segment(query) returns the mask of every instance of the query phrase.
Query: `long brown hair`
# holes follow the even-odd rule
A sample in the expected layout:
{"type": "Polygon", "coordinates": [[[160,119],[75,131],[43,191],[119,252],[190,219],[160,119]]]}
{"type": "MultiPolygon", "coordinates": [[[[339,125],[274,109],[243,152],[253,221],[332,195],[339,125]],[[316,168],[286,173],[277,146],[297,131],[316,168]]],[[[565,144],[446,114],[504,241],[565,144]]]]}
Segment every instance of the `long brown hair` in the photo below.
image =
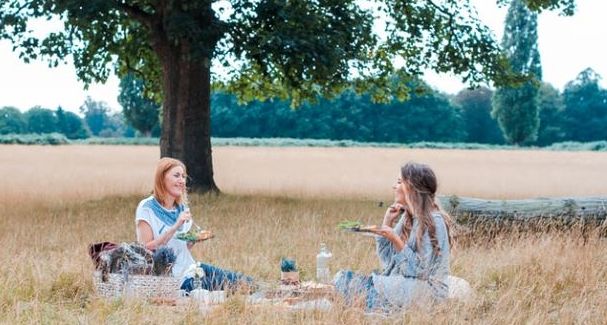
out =
{"type": "MultiPolygon", "coordinates": [[[[165,157],[160,159],[157,165],[155,175],[153,195],[163,206],[165,204],[165,200],[167,196],[167,190],[164,183],[164,179],[167,172],[171,169],[176,166],[181,166],[187,175],[187,171],[185,165],[180,161],[176,159],[172,158],[165,157]]],[[[175,199],[175,204],[187,203],[187,192],[184,190],[181,196],[175,199]]]]}
{"type": "Polygon", "coordinates": [[[453,245],[453,237],[451,233],[452,223],[451,216],[442,209],[438,201],[435,197],[438,185],[437,179],[435,173],[428,165],[413,162],[409,162],[401,167],[401,178],[404,185],[407,189],[405,194],[412,206],[407,206],[403,228],[402,238],[406,243],[411,231],[414,217],[418,219],[419,227],[416,234],[416,249],[420,254],[421,243],[424,233],[427,231],[429,235],[434,254],[439,255],[440,249],[436,235],[436,226],[431,212],[439,211],[444,219],[445,224],[450,247],[453,245]]]}

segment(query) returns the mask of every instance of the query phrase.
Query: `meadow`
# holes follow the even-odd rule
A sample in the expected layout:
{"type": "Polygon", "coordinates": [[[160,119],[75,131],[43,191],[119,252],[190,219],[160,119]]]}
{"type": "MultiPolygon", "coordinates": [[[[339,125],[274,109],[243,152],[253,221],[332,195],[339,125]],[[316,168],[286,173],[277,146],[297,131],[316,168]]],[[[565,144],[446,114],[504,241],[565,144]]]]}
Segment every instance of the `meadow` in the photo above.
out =
{"type": "MultiPolygon", "coordinates": [[[[398,175],[400,165],[411,160],[430,164],[438,175],[440,194],[496,199],[543,197],[607,195],[607,152],[573,152],[518,150],[446,150],[385,148],[253,147],[222,146],[213,148],[215,180],[222,191],[233,194],[326,198],[390,199],[391,186],[398,175]]],[[[34,146],[0,145],[0,174],[2,178],[1,202],[53,202],[96,199],[109,195],[147,194],[151,188],[154,167],[160,153],[157,146],[88,146],[80,145],[58,146],[34,146]]]]}
{"type": "MultiPolygon", "coordinates": [[[[118,242],[134,240],[134,208],[148,194],[159,148],[132,146],[0,146],[0,309],[0,323],[109,323],[113,324],[168,323],[256,324],[283,323],[351,324],[374,323],[477,323],[488,324],[603,323],[607,316],[607,239],[592,235],[585,240],[575,231],[544,233],[509,233],[493,239],[482,233],[460,240],[452,255],[451,268],[453,274],[468,280],[477,294],[470,301],[451,301],[431,311],[415,309],[383,319],[365,317],[362,310],[338,305],[331,311],[286,311],[244,304],[242,296],[236,295],[210,313],[204,314],[193,306],[177,307],[158,306],[136,300],[107,301],[95,297],[91,279],[92,264],[86,252],[88,243],[108,240],[118,242]]],[[[372,239],[335,230],[335,224],[344,219],[357,219],[372,223],[380,222],[383,212],[377,202],[390,200],[390,186],[396,177],[400,163],[410,160],[429,163],[438,172],[441,194],[493,198],[519,198],[545,196],[607,196],[607,153],[587,152],[416,150],[368,148],[306,148],[214,147],[215,178],[224,195],[191,195],[192,212],[197,223],[216,231],[215,239],[196,245],[193,252],[195,258],[271,281],[279,279],[279,257],[286,256],[296,259],[303,279],[313,279],[316,255],[320,242],[325,242],[334,254],[332,270],[346,268],[368,272],[378,267],[372,239]]]]}

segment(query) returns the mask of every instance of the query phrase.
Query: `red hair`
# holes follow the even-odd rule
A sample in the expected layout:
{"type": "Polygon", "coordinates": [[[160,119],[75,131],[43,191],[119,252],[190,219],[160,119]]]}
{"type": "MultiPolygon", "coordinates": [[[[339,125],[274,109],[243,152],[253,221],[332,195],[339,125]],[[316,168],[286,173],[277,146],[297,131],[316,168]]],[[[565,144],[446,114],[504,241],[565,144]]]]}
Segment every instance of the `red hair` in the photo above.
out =
{"type": "MultiPolygon", "coordinates": [[[[154,185],[153,196],[163,205],[168,194],[166,193],[168,192],[164,183],[164,178],[168,171],[177,166],[181,166],[187,175],[186,166],[182,162],[176,159],[172,158],[165,157],[160,159],[158,163],[156,168],[154,185]]],[[[185,189],[181,196],[177,197],[175,201],[175,204],[187,203],[187,194],[185,189]]]]}

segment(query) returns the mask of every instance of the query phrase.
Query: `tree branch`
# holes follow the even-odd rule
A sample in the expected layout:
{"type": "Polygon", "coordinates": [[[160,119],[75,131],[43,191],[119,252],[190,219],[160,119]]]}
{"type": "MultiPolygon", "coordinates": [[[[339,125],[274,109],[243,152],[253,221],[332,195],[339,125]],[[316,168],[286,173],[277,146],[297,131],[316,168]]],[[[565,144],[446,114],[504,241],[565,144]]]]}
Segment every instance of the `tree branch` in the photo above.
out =
{"type": "Polygon", "coordinates": [[[454,14],[449,12],[449,11],[440,6],[436,4],[431,0],[427,0],[428,3],[433,7],[444,14],[450,17],[453,17],[454,14]]]}
{"type": "Polygon", "coordinates": [[[143,71],[137,68],[133,65],[132,66],[131,62],[128,58],[125,60],[126,66],[128,72],[132,72],[140,78],[140,79],[144,80],[146,77],[146,76],[143,71]]]}
{"type": "Polygon", "coordinates": [[[444,8],[436,4],[432,0],[428,0],[428,3],[437,10],[443,14],[448,17],[448,26],[449,32],[448,39],[448,45],[455,43],[455,47],[462,53],[465,53],[464,48],[461,41],[456,32],[457,28],[458,27],[454,26],[453,27],[455,15],[444,8]]]}
{"type": "Polygon", "coordinates": [[[152,15],[146,12],[140,8],[135,6],[129,5],[125,3],[120,0],[114,0],[113,2],[118,8],[123,10],[128,15],[150,28],[152,24],[152,15]]]}

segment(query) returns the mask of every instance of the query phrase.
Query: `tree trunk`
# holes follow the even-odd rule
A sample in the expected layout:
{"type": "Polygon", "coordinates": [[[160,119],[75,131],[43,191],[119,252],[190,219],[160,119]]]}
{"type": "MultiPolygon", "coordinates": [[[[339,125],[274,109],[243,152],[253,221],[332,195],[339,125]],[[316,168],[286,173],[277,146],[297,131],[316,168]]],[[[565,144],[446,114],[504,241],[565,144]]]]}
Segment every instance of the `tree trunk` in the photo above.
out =
{"type": "Polygon", "coordinates": [[[163,94],[164,98],[163,107],[162,135],[160,141],[161,157],[171,157],[181,160],[186,165],[189,178],[188,186],[192,192],[219,192],[213,178],[213,172],[210,133],[210,61],[209,57],[199,58],[192,58],[188,44],[182,41],[179,45],[173,45],[164,37],[156,37],[154,44],[163,68],[163,94]]]}
{"type": "Polygon", "coordinates": [[[607,234],[607,197],[557,198],[543,198],[520,200],[491,200],[452,196],[439,198],[444,209],[452,214],[458,224],[462,225],[472,230],[488,230],[492,232],[511,229],[541,231],[576,227],[586,231],[597,228],[602,235],[607,234]]]}

